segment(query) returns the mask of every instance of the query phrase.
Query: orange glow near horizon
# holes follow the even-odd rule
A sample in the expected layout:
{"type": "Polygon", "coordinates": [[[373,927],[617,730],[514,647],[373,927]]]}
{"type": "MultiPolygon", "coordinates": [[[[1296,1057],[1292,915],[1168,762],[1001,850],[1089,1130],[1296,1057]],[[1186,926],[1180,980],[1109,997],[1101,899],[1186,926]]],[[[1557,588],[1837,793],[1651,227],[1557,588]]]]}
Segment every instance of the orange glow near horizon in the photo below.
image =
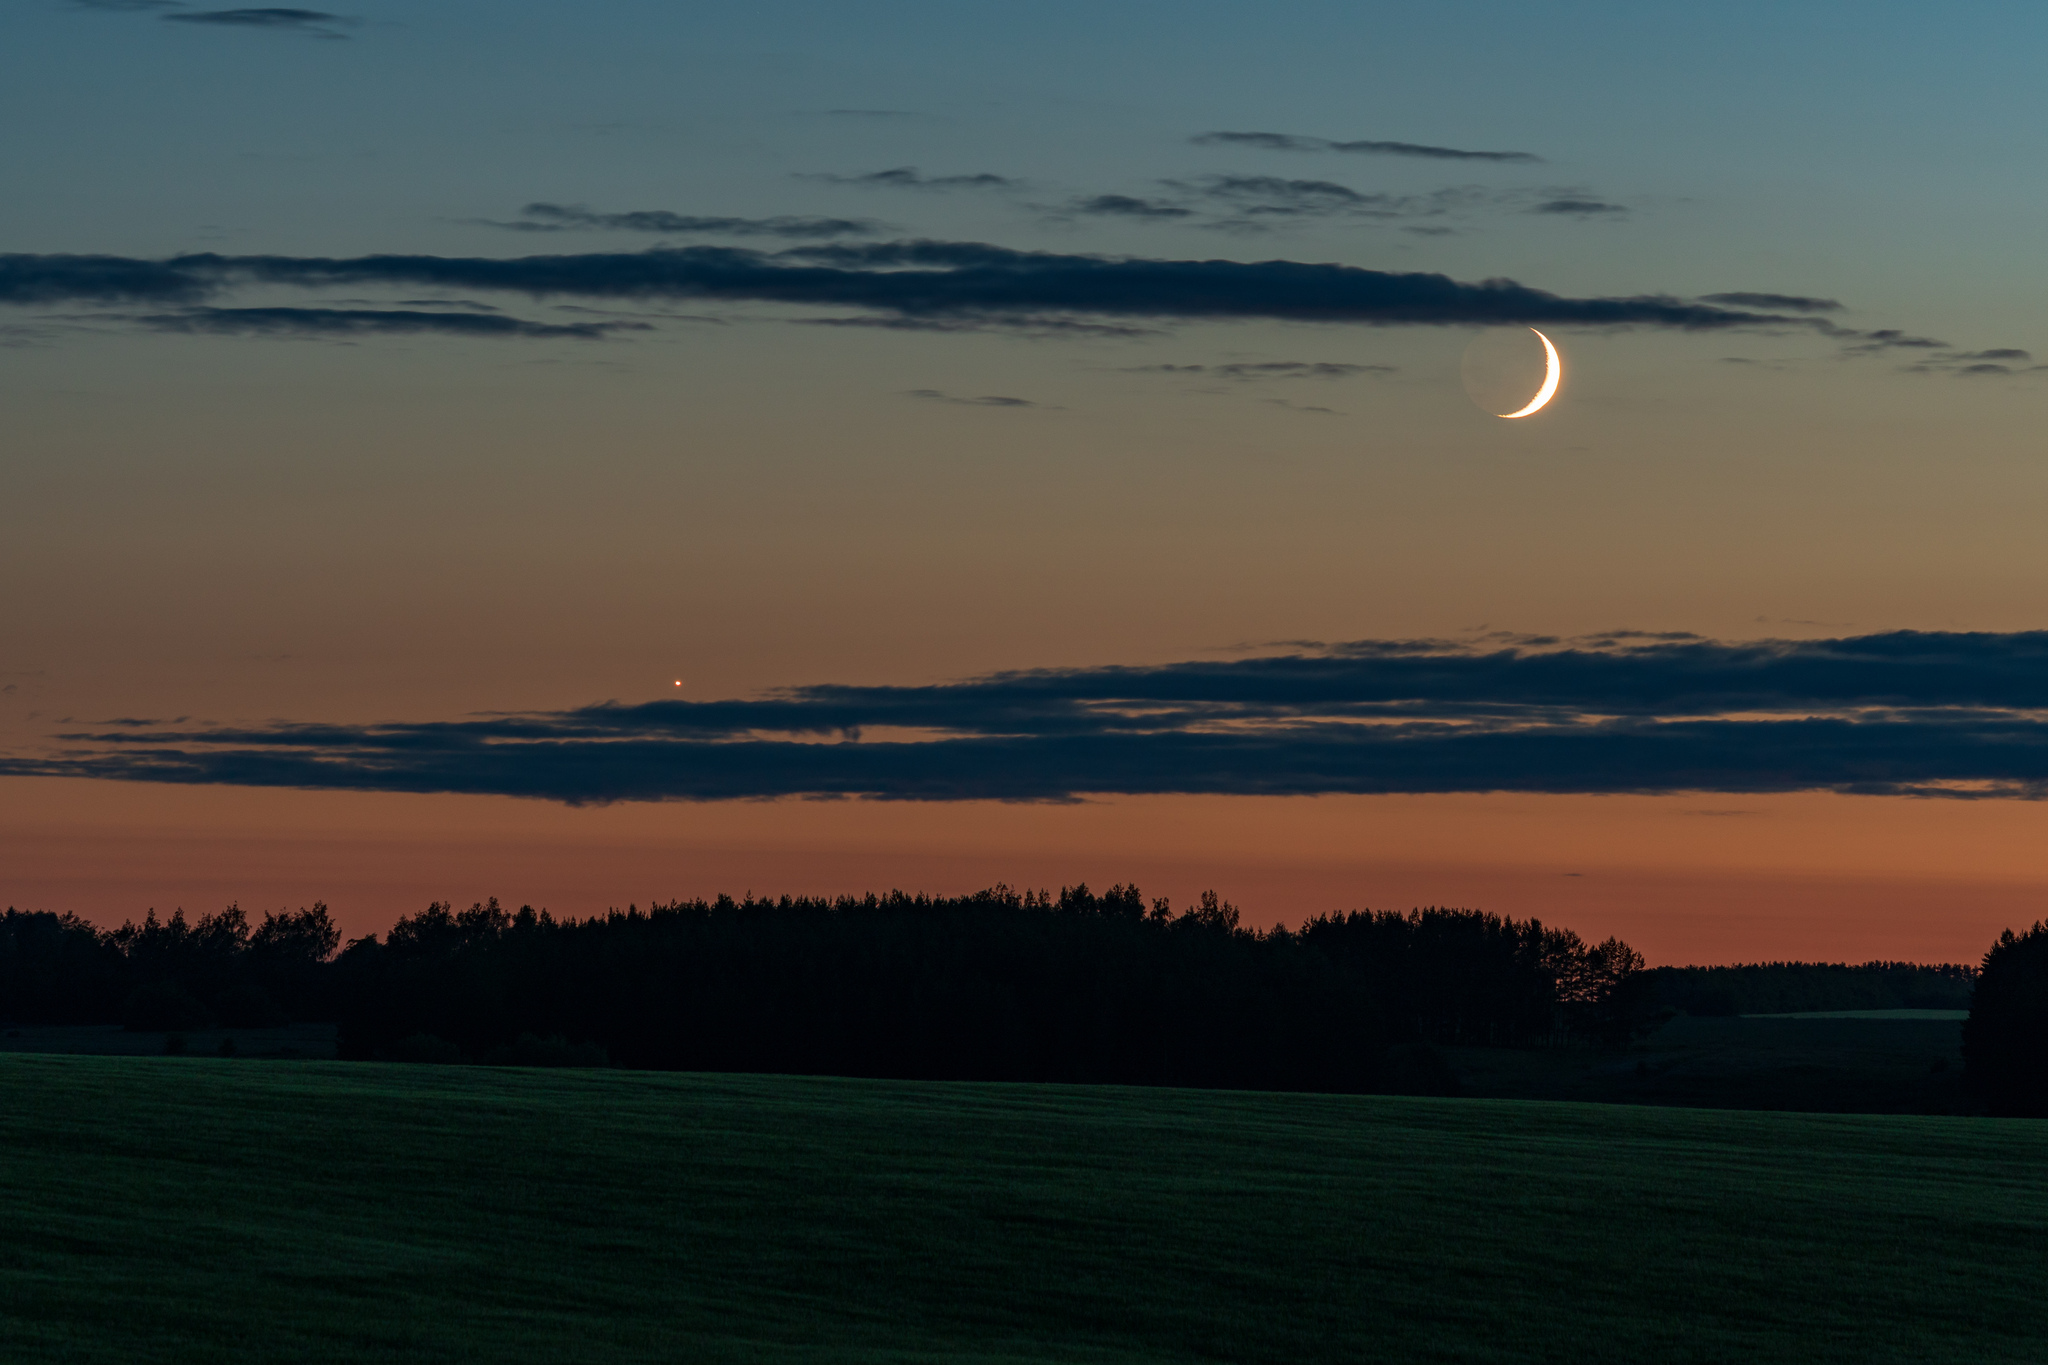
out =
{"type": "Polygon", "coordinates": [[[1263,926],[1341,909],[1468,905],[1629,940],[1655,963],[1890,959],[1975,962],[2001,928],[2031,924],[2048,906],[2040,806],[2022,802],[1963,802],[1827,796],[1134,798],[1066,805],[787,801],[572,808],[498,798],[161,787],[47,779],[5,779],[0,792],[0,901],[24,909],[72,910],[101,924],[180,907],[194,915],[235,901],[250,913],[326,900],[350,937],[377,931],[435,899],[466,903],[489,896],[581,916],[627,905],[719,894],[833,894],[893,888],[955,895],[1001,881],[1022,887],[1131,881],[1180,905],[1213,887],[1263,926]]]}

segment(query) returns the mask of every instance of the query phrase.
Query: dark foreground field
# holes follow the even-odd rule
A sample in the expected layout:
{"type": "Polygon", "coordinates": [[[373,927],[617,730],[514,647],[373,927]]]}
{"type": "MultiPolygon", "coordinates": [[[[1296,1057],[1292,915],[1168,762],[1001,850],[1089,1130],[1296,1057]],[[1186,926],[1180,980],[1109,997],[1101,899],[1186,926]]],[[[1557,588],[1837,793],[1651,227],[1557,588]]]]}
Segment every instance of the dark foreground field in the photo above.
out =
{"type": "Polygon", "coordinates": [[[1983,1119],[1796,1115],[1622,1106],[348,1064],[0,1055],[0,1359],[14,1361],[1306,1361],[2041,1361],[2048,1353],[2038,1274],[2048,1234],[2048,1124],[1983,1119]]]}
{"type": "MultiPolygon", "coordinates": [[[[1838,1113],[1965,1114],[1977,1111],[1963,1084],[1962,1012],[1896,1010],[1825,1014],[1673,1019],[1624,1050],[1586,1046],[1440,1049],[1463,1095],[1476,1098],[1562,1100],[1838,1113]]],[[[265,1030],[213,1028],[169,1033],[130,1031],[112,1024],[35,1026],[0,1030],[0,1051],[161,1057],[170,1046],[191,1057],[211,1057],[226,1049],[242,1060],[332,1059],[337,1051],[334,1025],[302,1024],[265,1030]]]]}
{"type": "Polygon", "coordinates": [[[1584,1048],[1457,1048],[1444,1050],[1467,1095],[1501,1098],[1592,1101],[1740,1109],[1876,1114],[1966,1114],[1976,1109],[1964,1085],[1961,1012],[1903,1011],[1672,1019],[1625,1051],[1584,1048]]]}

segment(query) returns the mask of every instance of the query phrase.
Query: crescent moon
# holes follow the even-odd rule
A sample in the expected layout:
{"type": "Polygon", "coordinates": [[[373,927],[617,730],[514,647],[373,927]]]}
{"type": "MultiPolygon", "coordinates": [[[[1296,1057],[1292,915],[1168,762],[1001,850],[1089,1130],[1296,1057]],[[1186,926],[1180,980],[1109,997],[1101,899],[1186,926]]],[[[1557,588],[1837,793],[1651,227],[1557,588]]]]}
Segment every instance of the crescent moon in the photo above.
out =
{"type": "Polygon", "coordinates": [[[1547,336],[1537,329],[1531,328],[1545,347],[1547,371],[1544,383],[1529,403],[1518,411],[1497,415],[1509,419],[1525,417],[1542,409],[1555,395],[1561,379],[1561,364],[1558,352],[1547,336]]]}

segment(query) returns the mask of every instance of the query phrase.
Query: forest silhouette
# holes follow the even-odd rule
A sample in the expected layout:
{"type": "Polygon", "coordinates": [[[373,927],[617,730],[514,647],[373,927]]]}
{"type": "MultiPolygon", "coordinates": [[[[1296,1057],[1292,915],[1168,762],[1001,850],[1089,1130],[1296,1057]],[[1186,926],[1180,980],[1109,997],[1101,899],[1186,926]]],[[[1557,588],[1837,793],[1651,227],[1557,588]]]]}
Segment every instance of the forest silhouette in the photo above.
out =
{"type": "Polygon", "coordinates": [[[0,1019],[12,1024],[122,1023],[137,1031],[335,1022],[343,1058],[948,1079],[1084,1082],[1325,1091],[1450,1093],[1457,1084],[1435,1047],[1625,1047],[1675,1012],[1704,1015],[1839,1009],[1965,1008],[1976,972],[1958,965],[1785,963],[1652,969],[1620,939],[1589,944],[1571,930],[1469,909],[1319,914],[1296,928],[1253,929],[1212,891],[1181,910],[1122,884],[1098,895],[1082,884],[1051,894],[997,886],[962,898],[918,895],[680,901],[577,919],[481,901],[462,911],[442,902],[345,946],[326,906],[267,914],[255,925],[236,906],[190,921],[180,912],[105,931],[73,915],[9,910],[0,916],[0,1019]]]}

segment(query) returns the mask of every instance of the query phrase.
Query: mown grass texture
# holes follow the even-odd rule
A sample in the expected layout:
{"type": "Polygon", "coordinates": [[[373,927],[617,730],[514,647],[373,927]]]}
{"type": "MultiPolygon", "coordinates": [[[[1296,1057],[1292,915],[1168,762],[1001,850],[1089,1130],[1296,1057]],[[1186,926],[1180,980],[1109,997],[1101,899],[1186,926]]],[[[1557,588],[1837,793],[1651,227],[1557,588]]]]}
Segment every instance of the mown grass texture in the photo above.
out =
{"type": "Polygon", "coordinates": [[[0,1360],[27,1361],[1503,1361],[2038,1361],[2048,1356],[2038,1277],[2048,1239],[2048,1124],[1975,1119],[1748,1113],[1552,1103],[328,1063],[0,1056],[0,1360]]]}

